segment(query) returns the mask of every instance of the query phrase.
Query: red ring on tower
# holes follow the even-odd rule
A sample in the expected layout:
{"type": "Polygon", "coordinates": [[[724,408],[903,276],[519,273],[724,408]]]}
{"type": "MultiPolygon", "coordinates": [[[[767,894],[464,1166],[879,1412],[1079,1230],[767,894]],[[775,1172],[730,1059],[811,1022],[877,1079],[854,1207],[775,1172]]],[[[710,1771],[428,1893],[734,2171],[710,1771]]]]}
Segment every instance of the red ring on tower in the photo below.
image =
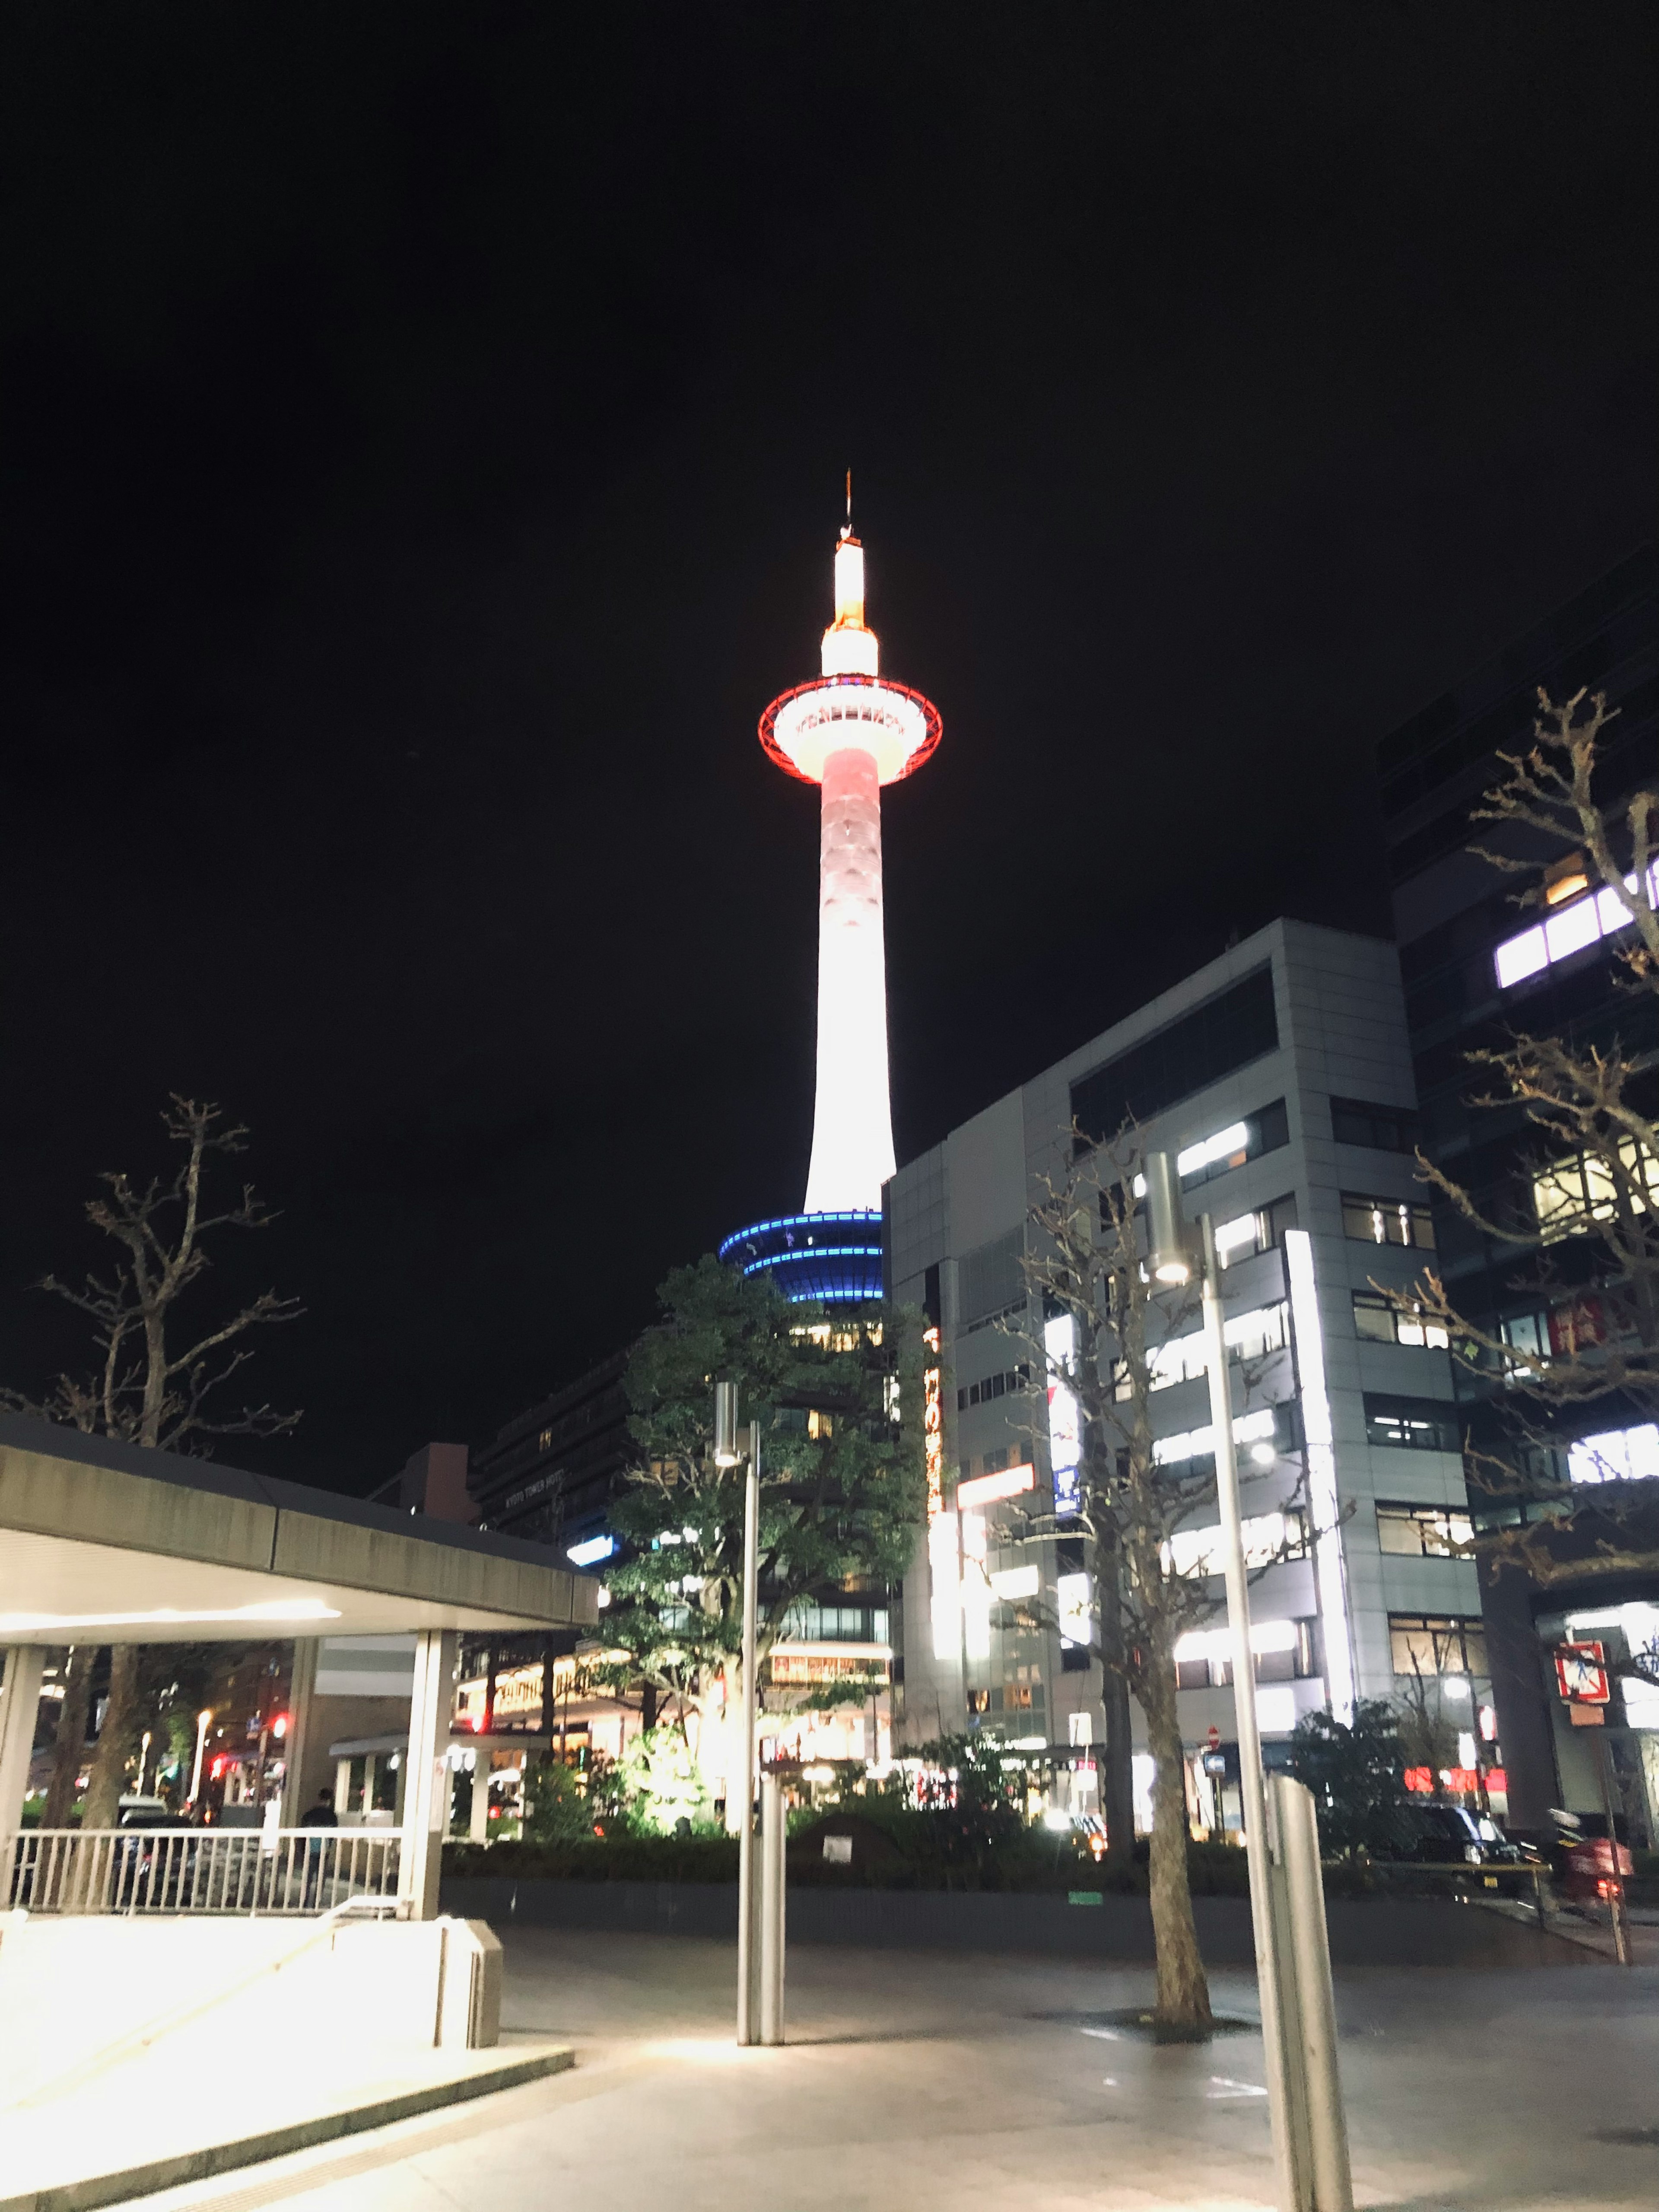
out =
{"type": "Polygon", "coordinates": [[[779,743],[775,732],[779,712],[804,696],[842,688],[859,687],[891,694],[921,710],[925,720],[926,734],[891,781],[904,780],[932,757],[942,737],[942,716],[932,702],[918,691],[883,678],[851,673],[817,678],[775,697],[759,719],[758,735],[763,747],[773,762],[794,779],[816,785],[820,780],[801,770],[779,743]]]}

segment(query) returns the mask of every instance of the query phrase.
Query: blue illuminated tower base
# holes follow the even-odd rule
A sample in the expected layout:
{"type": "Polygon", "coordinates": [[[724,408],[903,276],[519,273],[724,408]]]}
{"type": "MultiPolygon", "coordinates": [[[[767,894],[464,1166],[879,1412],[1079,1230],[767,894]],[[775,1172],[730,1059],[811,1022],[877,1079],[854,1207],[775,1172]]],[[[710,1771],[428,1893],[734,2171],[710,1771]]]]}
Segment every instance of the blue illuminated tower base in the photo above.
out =
{"type": "Polygon", "coordinates": [[[880,1299],[883,1295],[882,1215],[878,1210],[796,1214],[761,1222],[735,1232],[719,1246],[719,1258],[749,1275],[766,1274],[792,1302],[814,1301],[835,1307],[880,1299]]]}

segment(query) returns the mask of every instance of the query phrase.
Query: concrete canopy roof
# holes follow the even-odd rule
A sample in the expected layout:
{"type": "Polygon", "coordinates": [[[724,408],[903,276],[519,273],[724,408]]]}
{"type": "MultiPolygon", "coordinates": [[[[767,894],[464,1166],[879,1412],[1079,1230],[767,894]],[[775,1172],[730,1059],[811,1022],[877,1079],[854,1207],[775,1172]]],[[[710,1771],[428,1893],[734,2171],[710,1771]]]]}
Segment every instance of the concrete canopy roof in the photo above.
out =
{"type": "Polygon", "coordinates": [[[591,1626],[597,1618],[597,1583],[555,1564],[543,1547],[185,1457],[0,1413],[0,1644],[230,1641],[451,1629],[489,1632],[591,1626]]]}

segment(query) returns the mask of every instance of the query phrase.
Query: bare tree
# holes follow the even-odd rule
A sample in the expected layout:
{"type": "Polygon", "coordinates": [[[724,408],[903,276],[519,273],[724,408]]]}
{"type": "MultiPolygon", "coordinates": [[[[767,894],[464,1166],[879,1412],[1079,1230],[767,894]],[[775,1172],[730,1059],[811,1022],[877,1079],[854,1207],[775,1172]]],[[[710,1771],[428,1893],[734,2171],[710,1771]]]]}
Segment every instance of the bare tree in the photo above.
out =
{"type": "Polygon", "coordinates": [[[1042,1314],[1068,1316],[1072,1322],[1070,1350],[1051,1351],[1043,1325],[1008,1329],[1031,1350],[1034,1364],[1075,1396],[1080,1418],[1079,1504],[1075,1522],[1093,1541],[1095,1592],[1109,1699],[1119,1682],[1143,1709],[1153,1768],[1150,1884],[1156,1956],[1156,2015],[1160,2027],[1188,2033],[1211,2025],[1210,1999],[1193,1917],[1187,1857],[1189,1828],[1175,1654],[1180,1637],[1218,1612],[1212,1561],[1187,1561],[1176,1537],[1200,1515],[1216,1516],[1213,1463],[1159,1464],[1155,1453],[1151,1400],[1169,1356],[1164,1346],[1183,1335],[1197,1313],[1194,1291],[1161,1294],[1155,1302],[1142,1260],[1134,1188],[1142,1158],[1139,1134],[1131,1126],[1110,1143],[1093,1145],[1077,1129],[1068,1163],[1044,1179],[1030,1212],[1025,1276],[1042,1314]]]}
{"type": "MultiPolygon", "coordinates": [[[[273,1218],[246,1183],[234,1200],[216,1207],[204,1191],[210,1162],[244,1152],[248,1132],[240,1125],[223,1126],[220,1108],[174,1095],[161,1117],[168,1139],[183,1148],[184,1158],[169,1182],[155,1177],[141,1187],[119,1170],[102,1176],[103,1193],[87,1202],[86,1218],[120,1249],[112,1267],[74,1287],[49,1274],[39,1285],[91,1317],[99,1365],[87,1379],[60,1373],[43,1401],[6,1389],[0,1396],[14,1411],[155,1448],[206,1451],[210,1438],[229,1434],[270,1435],[290,1430],[301,1417],[262,1405],[222,1417],[206,1403],[253,1354],[240,1340],[256,1327],[293,1320],[302,1311],[299,1302],[265,1291],[226,1320],[198,1331],[181,1349],[169,1349],[168,1335],[179,1299],[210,1269],[208,1242],[220,1231],[263,1230],[273,1218]]],[[[110,1826],[145,1706],[137,1647],[112,1646],[108,1698],[88,1779],[82,1820],[89,1827],[110,1826]]],[[[83,1646],[71,1658],[48,1803],[65,1814],[84,1747],[86,1674],[93,1654],[83,1646]]]]}
{"type": "MultiPolygon", "coordinates": [[[[1648,788],[1610,808],[1595,793],[1603,732],[1614,717],[1602,693],[1557,703],[1540,690],[1529,750],[1499,756],[1506,772],[1472,817],[1498,827],[1497,842],[1471,848],[1501,872],[1526,880],[1514,903],[1553,915],[1595,906],[1596,934],[1613,934],[1629,1012],[1619,1036],[1606,1042],[1522,1032],[1467,1054],[1479,1087],[1468,1103],[1525,1126],[1509,1181],[1486,1205],[1419,1152],[1421,1173],[1465,1221],[1516,1255],[1510,1288],[1549,1316],[1547,1334],[1524,1338],[1499,1322],[1477,1323],[1460,1311],[1439,1273],[1431,1268],[1406,1299],[1448,1330],[1454,1358],[1502,1398],[1502,1421],[1468,1440],[1467,1463],[1476,1487],[1526,1504],[1518,1524],[1481,1531],[1474,1543],[1493,1572],[1517,1565],[1542,1587],[1595,1574],[1659,1571],[1652,1499],[1604,1482],[1576,1494],[1560,1475],[1561,1443],[1584,1430],[1586,1409],[1602,1404],[1610,1430],[1653,1420],[1659,1411],[1659,918],[1653,890],[1659,794],[1648,788]]],[[[1607,1479],[1629,1471],[1607,1462],[1594,1471],[1607,1479]]]]}

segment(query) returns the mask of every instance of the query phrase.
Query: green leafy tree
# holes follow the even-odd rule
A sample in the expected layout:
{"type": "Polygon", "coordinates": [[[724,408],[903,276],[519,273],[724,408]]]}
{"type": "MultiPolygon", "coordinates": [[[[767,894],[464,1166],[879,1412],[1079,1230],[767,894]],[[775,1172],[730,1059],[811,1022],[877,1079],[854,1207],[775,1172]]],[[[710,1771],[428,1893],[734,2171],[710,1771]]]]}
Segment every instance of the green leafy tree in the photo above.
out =
{"type": "Polygon", "coordinates": [[[1350,1724],[1322,1708],[1305,1714],[1297,1726],[1291,1744],[1291,1771],[1316,1796],[1322,1850],[1334,1856],[1387,1851],[1404,1841],[1403,1771],[1407,1758],[1401,1736],[1400,1716],[1388,1699],[1358,1702],[1350,1724]]]}
{"type": "Polygon", "coordinates": [[[629,1744],[621,1762],[623,1792],[632,1821],[653,1833],[674,1834],[683,1819],[694,1826],[707,1820],[710,1809],[708,1790],[682,1730],[665,1723],[641,1732],[629,1744]]]}
{"type": "MultiPolygon", "coordinates": [[[[604,1619],[617,1684],[642,1679],[663,1695],[712,1775],[719,1720],[739,1698],[744,1470],[716,1467],[712,1452],[713,1391],[717,1377],[737,1382],[742,1418],[762,1430],[757,1659],[762,1669],[798,1606],[817,1595],[888,1585],[906,1571],[925,1500],[918,1328],[889,1308],[865,1309],[848,1316],[787,1301],[764,1277],[750,1278],[710,1257],[670,1274],[661,1289],[662,1317],[637,1346],[626,1377],[638,1460],[612,1519],[624,1551],[606,1577],[613,1601],[604,1619]]],[[[868,1686],[854,1681],[793,1702],[823,1704],[866,1696],[868,1686]]]]}
{"type": "Polygon", "coordinates": [[[593,1833],[594,1814],[574,1771],[563,1760],[550,1753],[538,1756],[527,1778],[523,1833],[525,1839],[540,1845],[556,1845],[586,1838],[593,1833]]]}

